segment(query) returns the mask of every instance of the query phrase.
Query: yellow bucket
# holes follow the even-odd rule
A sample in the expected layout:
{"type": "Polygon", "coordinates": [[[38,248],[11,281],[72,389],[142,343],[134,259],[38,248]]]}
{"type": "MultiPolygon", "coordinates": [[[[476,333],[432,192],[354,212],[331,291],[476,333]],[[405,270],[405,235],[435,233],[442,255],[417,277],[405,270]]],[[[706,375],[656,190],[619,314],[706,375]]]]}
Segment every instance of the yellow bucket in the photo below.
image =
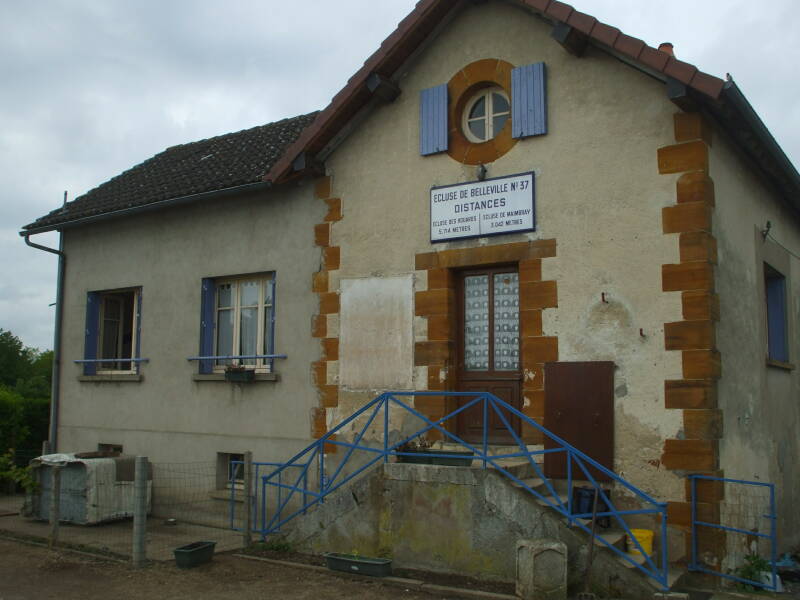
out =
{"type": "MultiPolygon", "coordinates": [[[[630,529],[631,532],[647,555],[652,555],[652,551],[654,534],[653,530],[639,529],[630,529]]],[[[633,555],[640,555],[641,553],[629,535],[627,541],[628,552],[633,555]]]]}

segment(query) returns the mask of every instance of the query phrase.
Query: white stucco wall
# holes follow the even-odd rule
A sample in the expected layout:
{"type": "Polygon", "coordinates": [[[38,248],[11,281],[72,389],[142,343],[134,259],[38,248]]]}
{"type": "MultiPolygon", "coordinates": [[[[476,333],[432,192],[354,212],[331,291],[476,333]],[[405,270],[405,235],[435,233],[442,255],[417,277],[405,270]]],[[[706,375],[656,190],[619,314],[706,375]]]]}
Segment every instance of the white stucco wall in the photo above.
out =
{"type": "MultiPolygon", "coordinates": [[[[800,220],[752,172],[751,166],[724,136],[715,137],[711,155],[711,176],[715,183],[716,201],[714,232],[718,241],[718,266],[716,270],[716,284],[720,299],[720,321],[717,331],[717,342],[722,358],[722,377],[719,383],[719,404],[724,412],[724,434],[720,448],[721,467],[726,477],[775,483],[777,492],[779,539],[782,548],[788,549],[800,543],[800,516],[792,499],[800,498],[800,433],[800,376],[797,371],[766,365],[767,343],[763,272],[763,261],[783,270],[787,280],[787,307],[790,362],[795,366],[800,356],[797,327],[800,323],[800,262],[769,239],[765,241],[760,233],[770,220],[772,237],[794,253],[800,254],[800,220]]],[[[760,512],[746,507],[756,503],[752,490],[729,484],[723,509],[732,515],[742,512],[760,512]]],[[[730,536],[729,541],[742,559],[744,550],[742,536],[730,536]]],[[[769,524],[763,519],[750,520],[744,528],[758,526],[763,534],[769,524]]]]}
{"type": "Polygon", "coordinates": [[[96,451],[98,443],[122,443],[125,453],[145,455],[158,462],[208,462],[216,460],[216,452],[240,453],[252,449],[256,460],[283,460],[309,443],[311,437],[310,410],[319,403],[308,365],[319,357],[319,342],[311,338],[310,322],[317,309],[317,299],[310,291],[311,274],[319,268],[320,252],[313,241],[313,224],[322,218],[324,206],[314,199],[309,185],[236,198],[224,198],[65,231],[66,267],[59,451],[96,451]],[[273,271],[276,277],[275,351],[289,356],[274,363],[280,381],[237,385],[225,382],[193,381],[199,364],[185,359],[197,355],[199,346],[201,281],[203,277],[217,277],[273,271]],[[79,382],[82,369],[71,361],[83,358],[86,292],[135,286],[142,288],[141,356],[151,360],[141,366],[142,381],[119,383],[79,382]]]}
{"type": "MultiPolygon", "coordinates": [[[[658,465],[664,439],[679,436],[682,413],[664,409],[664,379],[681,379],[680,352],[664,352],[663,323],[681,320],[680,295],[661,292],[661,264],[679,262],[677,237],[661,234],[661,208],[675,202],[675,178],[657,174],[656,148],[674,143],[672,114],[677,110],[666,98],[664,86],[591,47],[582,59],[570,55],[550,37],[550,25],[510,4],[491,2],[470,7],[456,17],[416,60],[406,67],[398,80],[402,93],[394,102],[375,111],[326,162],[336,196],[342,196],[344,219],[332,226],[332,244],[341,247],[341,269],[331,273],[331,287],[336,290],[337,278],[414,274],[415,290],[426,289],[424,272],[414,272],[415,253],[534,239],[557,239],[558,257],[543,259],[543,278],[558,280],[558,308],[544,310],[544,334],[559,336],[560,360],[613,360],[616,365],[616,470],[644,489],[664,499],[683,499],[683,481],[658,465]],[[482,58],[498,58],[519,66],[543,60],[547,66],[549,134],[523,140],[488,167],[489,178],[532,170],[536,173],[537,232],[432,245],[429,241],[429,187],[476,180],[475,167],[461,165],[446,154],[420,157],[418,137],[419,90],[446,82],[465,65],[482,58]],[[610,302],[601,302],[602,292],[610,302]]],[[[340,394],[339,415],[333,410],[332,423],[366,400],[367,394],[340,394]]],[[[415,387],[426,387],[425,367],[416,369],[415,387]]],[[[424,321],[416,319],[416,340],[425,339],[424,321]]]]}

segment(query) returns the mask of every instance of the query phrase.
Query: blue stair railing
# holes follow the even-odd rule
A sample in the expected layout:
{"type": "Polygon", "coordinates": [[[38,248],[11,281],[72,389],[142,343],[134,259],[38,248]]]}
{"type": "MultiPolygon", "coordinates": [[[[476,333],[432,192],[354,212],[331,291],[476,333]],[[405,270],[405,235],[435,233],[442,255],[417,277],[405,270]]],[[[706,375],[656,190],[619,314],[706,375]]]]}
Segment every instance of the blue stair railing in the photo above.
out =
{"type": "MultiPolygon", "coordinates": [[[[644,560],[639,563],[633,555],[623,552],[602,536],[600,531],[594,532],[594,540],[667,589],[668,584],[667,527],[667,505],[656,500],[501,399],[488,392],[464,392],[414,391],[410,392],[385,392],[365,405],[285,463],[253,463],[256,473],[263,468],[253,505],[254,532],[260,533],[262,538],[280,531],[280,527],[317,504],[324,503],[326,497],[380,462],[388,463],[391,457],[416,455],[402,450],[405,444],[432,431],[438,431],[445,441],[457,444],[472,454],[454,455],[427,451],[430,457],[472,458],[485,468],[490,467],[563,516],[569,523],[591,535],[592,511],[576,512],[572,492],[575,481],[588,482],[598,496],[597,518],[607,517],[621,529],[644,560]],[[657,561],[654,552],[646,552],[626,521],[630,517],[653,519],[660,530],[660,553],[657,561]],[[461,402],[461,406],[439,419],[432,420],[411,406],[413,398],[444,397],[461,402]],[[549,453],[566,454],[566,491],[559,495],[556,484],[546,476],[536,457],[549,453]],[[458,416],[468,410],[473,418],[479,409],[482,416],[482,437],[479,443],[469,443],[452,432],[458,416]],[[390,440],[392,410],[406,411],[418,419],[424,426],[399,440],[390,440]],[[530,486],[504,467],[500,460],[513,458],[522,459],[528,463],[545,488],[541,491],[530,486]],[[490,416],[495,416],[515,444],[504,444],[504,448],[513,447],[514,451],[490,455],[490,416]],[[548,449],[530,450],[511,423],[516,420],[534,429],[550,440],[548,449]],[[608,492],[598,480],[598,475],[617,483],[628,504],[635,498],[644,508],[618,510],[608,492]],[[332,446],[346,449],[343,456],[331,466],[327,464],[326,449],[332,446]],[[350,442],[340,439],[345,432],[354,434],[350,442]],[[275,491],[274,505],[270,504],[268,490],[275,491]],[[353,457],[359,452],[360,464],[353,457]]],[[[231,527],[235,520],[235,501],[231,497],[231,527]]]]}

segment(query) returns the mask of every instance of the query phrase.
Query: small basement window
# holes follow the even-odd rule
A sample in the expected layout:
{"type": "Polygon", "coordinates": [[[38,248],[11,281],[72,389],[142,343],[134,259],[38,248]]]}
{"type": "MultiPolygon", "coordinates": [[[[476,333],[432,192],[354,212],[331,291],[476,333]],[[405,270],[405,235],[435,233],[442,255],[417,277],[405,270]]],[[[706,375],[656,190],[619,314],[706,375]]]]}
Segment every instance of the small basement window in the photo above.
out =
{"type": "Polygon", "coordinates": [[[217,489],[231,489],[232,485],[235,489],[243,489],[244,485],[244,453],[229,453],[219,452],[217,455],[217,489]]]}
{"type": "Polygon", "coordinates": [[[769,264],[764,263],[765,296],[766,301],[767,339],[767,356],[770,361],[789,363],[788,338],[788,327],[786,307],[786,277],[769,264]]]}
{"type": "Polygon", "coordinates": [[[123,453],[123,447],[121,444],[105,443],[98,443],[98,452],[106,454],[115,455],[119,455],[123,453]]]}
{"type": "Polygon", "coordinates": [[[467,102],[463,115],[462,129],[468,140],[474,143],[481,143],[492,139],[498,135],[510,117],[510,102],[504,90],[497,85],[482,89],[467,102]]]}

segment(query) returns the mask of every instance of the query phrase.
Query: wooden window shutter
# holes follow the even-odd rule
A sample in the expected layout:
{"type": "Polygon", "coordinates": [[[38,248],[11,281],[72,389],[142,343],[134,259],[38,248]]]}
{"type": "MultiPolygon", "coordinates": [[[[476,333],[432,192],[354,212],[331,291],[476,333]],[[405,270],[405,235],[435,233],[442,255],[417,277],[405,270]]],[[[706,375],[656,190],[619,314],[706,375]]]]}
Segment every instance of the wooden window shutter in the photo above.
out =
{"type": "Polygon", "coordinates": [[[544,62],[532,64],[517,67],[512,70],[512,138],[521,138],[547,134],[546,70],[544,62]]]}
{"type": "MultiPolygon", "coordinates": [[[[85,331],[84,360],[94,360],[98,358],[97,353],[99,333],[100,295],[98,292],[88,292],[87,297],[85,331]]],[[[90,376],[96,375],[97,363],[84,363],[83,368],[84,375],[90,376]]]]}
{"type": "MultiPolygon", "coordinates": [[[[200,343],[200,356],[212,356],[214,353],[214,334],[215,312],[215,288],[214,279],[205,277],[202,281],[201,296],[201,320],[200,343]]],[[[199,363],[199,373],[204,374],[209,374],[213,372],[214,360],[201,360],[199,363]]]]}
{"type": "Polygon", "coordinates": [[[447,83],[420,91],[420,155],[429,155],[447,151],[448,147],[448,119],[447,115],[448,101],[447,83]]]}

